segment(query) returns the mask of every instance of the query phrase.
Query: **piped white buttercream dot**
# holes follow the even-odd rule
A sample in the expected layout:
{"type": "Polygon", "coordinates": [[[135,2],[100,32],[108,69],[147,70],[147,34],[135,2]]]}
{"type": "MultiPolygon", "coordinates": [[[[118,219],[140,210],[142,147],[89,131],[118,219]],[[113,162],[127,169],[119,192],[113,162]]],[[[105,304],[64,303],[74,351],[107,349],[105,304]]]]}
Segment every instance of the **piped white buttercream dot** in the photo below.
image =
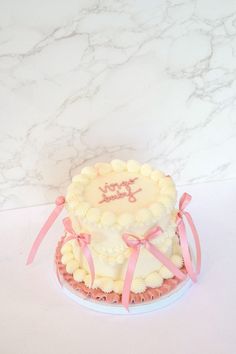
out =
{"type": "Polygon", "coordinates": [[[79,183],[83,185],[87,185],[89,183],[89,179],[84,175],[79,174],[79,175],[74,176],[72,180],[73,183],[79,183]]]}
{"type": "Polygon", "coordinates": [[[101,214],[100,210],[97,208],[90,208],[87,213],[86,216],[87,219],[91,222],[98,222],[100,218],[101,214]]]}
{"type": "Polygon", "coordinates": [[[84,199],[82,195],[67,195],[66,200],[67,204],[67,208],[71,210],[75,210],[77,208],[78,204],[84,201],[84,199]]]}
{"type": "Polygon", "coordinates": [[[113,213],[109,211],[102,213],[101,221],[102,225],[106,226],[110,226],[113,225],[116,219],[114,213],[113,213]]]}
{"type": "MultiPolygon", "coordinates": [[[[88,274],[84,277],[84,282],[87,287],[91,288],[91,276],[92,275],[88,274]]],[[[100,279],[101,278],[95,278],[93,284],[92,283],[92,288],[95,289],[99,287],[101,282],[100,279]]]]}
{"type": "Polygon", "coordinates": [[[89,203],[85,202],[81,202],[83,203],[79,203],[75,211],[75,215],[80,217],[84,217],[86,214],[90,206],[89,203]]]}
{"type": "Polygon", "coordinates": [[[73,259],[69,261],[66,266],[66,271],[70,274],[72,274],[78,267],[79,269],[79,265],[78,261],[77,261],[74,259],[73,259]]]}
{"type": "Polygon", "coordinates": [[[113,290],[113,281],[112,279],[107,277],[104,277],[100,279],[100,287],[104,292],[109,293],[113,290]]]}
{"type": "Polygon", "coordinates": [[[61,260],[62,264],[66,265],[70,260],[74,259],[74,256],[72,252],[67,252],[69,253],[65,253],[62,257],[61,260]]]}
{"type": "Polygon", "coordinates": [[[140,165],[137,161],[133,160],[128,160],[127,163],[127,170],[130,172],[139,172],[140,170],[140,165]]]}
{"type": "Polygon", "coordinates": [[[73,253],[75,260],[80,261],[80,249],[78,245],[77,244],[74,248],[73,246],[73,253]]]}
{"type": "Polygon", "coordinates": [[[116,280],[118,281],[114,281],[113,286],[114,293],[115,291],[117,294],[121,294],[123,290],[124,282],[121,280],[116,280]]]}
{"type": "Polygon", "coordinates": [[[118,219],[119,224],[122,226],[128,226],[133,222],[134,218],[132,214],[128,213],[124,213],[120,215],[118,219]]]}
{"type": "Polygon", "coordinates": [[[164,173],[158,170],[156,170],[152,172],[151,175],[151,179],[155,181],[159,181],[158,180],[163,178],[165,177],[164,173]]]}
{"type": "Polygon", "coordinates": [[[167,195],[162,195],[160,198],[160,202],[164,205],[168,213],[171,212],[172,209],[175,203],[175,200],[171,197],[167,195]]]}
{"type": "Polygon", "coordinates": [[[72,245],[71,244],[67,242],[67,243],[64,244],[61,249],[61,254],[63,254],[63,255],[72,251],[72,245]]]}
{"type": "Polygon", "coordinates": [[[174,182],[173,181],[171,177],[166,177],[166,176],[162,178],[158,181],[158,184],[161,189],[168,188],[175,188],[174,182]]]}
{"type": "Polygon", "coordinates": [[[112,168],[111,164],[107,163],[97,163],[95,166],[96,170],[98,171],[99,175],[105,175],[109,174],[112,170],[112,168]]]}
{"type": "Polygon", "coordinates": [[[135,293],[140,293],[145,291],[146,287],[145,281],[141,278],[137,278],[133,279],[131,286],[131,291],[135,293]]]}
{"type": "Polygon", "coordinates": [[[162,266],[159,271],[159,272],[163,279],[169,279],[173,277],[172,271],[171,273],[170,271],[167,267],[163,266],[162,266]]]}
{"type": "Polygon", "coordinates": [[[168,188],[170,189],[166,189],[163,193],[163,195],[169,197],[172,201],[172,202],[174,206],[177,200],[177,192],[174,188],[172,189],[168,188]]]}
{"type": "Polygon", "coordinates": [[[182,268],[183,264],[183,258],[181,256],[177,255],[172,255],[171,259],[175,266],[179,268],[179,269],[182,268]]]}
{"type": "Polygon", "coordinates": [[[100,278],[96,278],[95,277],[94,282],[92,286],[92,288],[96,289],[97,288],[100,286],[100,278]]]}
{"type": "Polygon", "coordinates": [[[161,286],[163,282],[163,278],[156,272],[154,272],[150,274],[146,277],[145,282],[147,287],[153,287],[151,288],[159,287],[161,286]]]}
{"type": "Polygon", "coordinates": [[[151,175],[152,171],[152,169],[149,164],[143,164],[141,167],[140,172],[142,175],[147,177],[151,175]]]}
{"type": "Polygon", "coordinates": [[[84,185],[79,183],[77,184],[74,183],[72,184],[73,188],[74,195],[75,193],[77,198],[78,195],[82,195],[84,192],[84,187],[85,187],[84,185]]]}
{"type": "Polygon", "coordinates": [[[84,282],[87,287],[91,287],[91,275],[89,274],[87,274],[84,279],[84,282]]]}
{"type": "Polygon", "coordinates": [[[144,208],[139,210],[138,210],[136,214],[136,220],[140,223],[145,223],[149,221],[152,217],[152,215],[150,211],[148,209],[144,208]]]}
{"type": "Polygon", "coordinates": [[[159,219],[163,218],[162,217],[166,212],[165,206],[163,204],[159,203],[155,203],[151,205],[149,209],[151,210],[151,212],[155,218],[159,219]]]}
{"type": "Polygon", "coordinates": [[[169,247],[167,246],[166,245],[164,241],[159,247],[159,249],[162,253],[166,253],[167,252],[169,247]]]}
{"type": "Polygon", "coordinates": [[[76,269],[73,274],[74,281],[75,280],[79,282],[82,282],[84,279],[86,275],[86,272],[82,269],[76,269]]]}
{"type": "Polygon", "coordinates": [[[91,166],[87,166],[85,167],[81,170],[81,174],[86,176],[91,179],[95,178],[97,176],[97,172],[95,168],[91,166]]]}
{"type": "Polygon", "coordinates": [[[126,163],[124,161],[116,159],[115,159],[111,161],[111,165],[114,171],[116,172],[120,172],[125,170],[126,168],[126,163]]]}

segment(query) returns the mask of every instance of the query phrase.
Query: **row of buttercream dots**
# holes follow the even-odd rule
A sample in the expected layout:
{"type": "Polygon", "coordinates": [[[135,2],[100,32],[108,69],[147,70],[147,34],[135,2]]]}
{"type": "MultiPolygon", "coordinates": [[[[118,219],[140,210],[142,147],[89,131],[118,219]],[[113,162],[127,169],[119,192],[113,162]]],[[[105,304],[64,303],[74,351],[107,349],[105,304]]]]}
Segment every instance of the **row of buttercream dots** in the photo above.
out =
{"type": "MultiPolygon", "coordinates": [[[[104,247],[98,248],[100,247],[94,248],[93,246],[93,250],[102,261],[110,265],[121,264],[125,261],[125,259],[129,257],[130,253],[130,249],[125,247],[123,252],[114,252],[115,248],[108,248],[104,247]]],[[[172,244],[172,242],[170,238],[166,238],[162,243],[160,247],[158,247],[159,249],[162,253],[166,253],[170,248],[172,244]]]]}
{"type": "MultiPolygon", "coordinates": [[[[70,243],[66,243],[61,249],[62,257],[61,262],[66,266],[66,270],[69,274],[73,274],[74,280],[80,282],[84,282],[86,286],[90,287],[91,281],[91,277],[89,273],[85,270],[81,268],[79,262],[75,257],[72,251],[72,246],[70,243]]],[[[131,287],[131,291],[135,293],[140,293],[146,290],[147,287],[151,287],[153,288],[160,287],[162,284],[164,279],[169,279],[173,277],[173,275],[165,266],[161,266],[159,270],[151,273],[144,278],[139,277],[133,279],[131,287]]],[[[108,293],[113,291],[121,295],[123,288],[124,284],[123,280],[115,280],[110,277],[101,277],[96,277],[92,288],[99,288],[103,291],[108,293]]],[[[171,258],[172,262],[180,269],[183,265],[183,258],[179,255],[172,255],[171,258]]]]}
{"type": "Polygon", "coordinates": [[[126,227],[132,224],[147,224],[155,220],[161,219],[163,215],[171,211],[176,201],[176,191],[172,179],[167,177],[160,171],[153,171],[148,164],[140,165],[137,161],[131,160],[126,162],[119,160],[114,160],[110,163],[99,163],[92,167],[86,167],[81,170],[81,174],[74,177],[73,182],[68,189],[67,199],[69,212],[70,211],[74,212],[78,217],[83,217],[92,223],[100,223],[101,226],[111,226],[115,224],[120,227],[126,227]],[[137,211],[135,215],[131,213],[123,213],[117,216],[113,212],[109,211],[101,212],[100,208],[91,207],[88,202],[84,201],[83,194],[85,187],[89,182],[89,180],[95,178],[98,174],[103,175],[107,174],[112,171],[122,171],[127,170],[131,172],[139,172],[157,182],[161,193],[161,196],[159,202],[151,204],[149,208],[143,208],[137,211]]]}

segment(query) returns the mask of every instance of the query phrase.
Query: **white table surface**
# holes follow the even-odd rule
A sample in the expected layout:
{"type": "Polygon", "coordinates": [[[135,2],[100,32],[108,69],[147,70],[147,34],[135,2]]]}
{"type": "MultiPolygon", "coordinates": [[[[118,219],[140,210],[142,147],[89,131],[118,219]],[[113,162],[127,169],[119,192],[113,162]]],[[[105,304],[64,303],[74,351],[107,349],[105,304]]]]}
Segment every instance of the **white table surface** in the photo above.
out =
{"type": "Polygon", "coordinates": [[[48,234],[41,247],[33,265],[26,267],[25,260],[33,240],[52,207],[51,205],[7,211],[0,213],[1,234],[0,265],[1,290],[0,295],[0,354],[60,354],[113,353],[135,354],[144,353],[219,354],[235,352],[236,290],[235,272],[236,238],[235,226],[236,222],[236,180],[208,183],[179,188],[179,193],[185,190],[193,195],[193,200],[189,208],[200,233],[202,246],[203,258],[202,272],[198,283],[189,290],[182,299],[165,309],[148,314],[129,317],[99,314],[83,308],[65,296],[55,282],[52,264],[55,245],[62,233],[61,216],[48,234]]]}

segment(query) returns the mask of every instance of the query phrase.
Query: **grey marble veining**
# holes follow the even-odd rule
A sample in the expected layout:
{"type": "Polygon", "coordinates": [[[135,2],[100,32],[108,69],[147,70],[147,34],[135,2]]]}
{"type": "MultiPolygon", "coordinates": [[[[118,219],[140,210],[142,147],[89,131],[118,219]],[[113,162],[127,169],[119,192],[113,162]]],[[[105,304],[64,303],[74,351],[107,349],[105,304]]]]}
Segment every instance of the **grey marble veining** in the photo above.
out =
{"type": "Polygon", "coordinates": [[[100,160],[107,161],[113,158],[135,159],[148,162],[174,176],[176,183],[180,185],[209,181],[236,178],[236,4],[235,0],[153,1],[54,1],[47,2],[33,1],[0,1],[0,206],[5,209],[52,202],[59,193],[63,193],[71,178],[83,166],[100,160]]]}

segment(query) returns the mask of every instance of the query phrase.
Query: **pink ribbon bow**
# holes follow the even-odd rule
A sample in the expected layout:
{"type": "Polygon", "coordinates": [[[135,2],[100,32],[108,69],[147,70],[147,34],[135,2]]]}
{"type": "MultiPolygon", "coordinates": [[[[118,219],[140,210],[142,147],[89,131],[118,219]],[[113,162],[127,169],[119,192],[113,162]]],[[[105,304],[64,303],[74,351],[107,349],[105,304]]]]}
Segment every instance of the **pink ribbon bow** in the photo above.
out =
{"type": "Polygon", "coordinates": [[[127,271],[126,272],[122,294],[122,303],[124,307],[128,310],[130,290],[140,250],[141,246],[143,246],[156,258],[163,264],[177,277],[182,280],[186,278],[186,275],[179,270],[173,263],[170,259],[169,259],[153,245],[150,241],[161,235],[163,231],[159,226],[156,227],[149,230],[145,237],[141,239],[136,236],[132,234],[126,233],[122,236],[127,246],[131,248],[131,254],[128,263],[127,271]]]}
{"type": "Polygon", "coordinates": [[[197,281],[197,276],[200,272],[201,264],[201,251],[199,237],[198,233],[194,224],[191,216],[185,209],[190,202],[192,198],[188,193],[184,193],[181,198],[179,204],[179,211],[177,215],[177,231],[180,241],[184,262],[187,272],[192,280],[195,282],[197,281]],[[190,253],[186,234],[186,230],[183,218],[184,216],[187,220],[193,235],[196,249],[196,271],[194,271],[190,253]]]}
{"type": "Polygon", "coordinates": [[[49,230],[63,209],[64,207],[65,202],[65,198],[62,196],[57,197],[57,198],[55,202],[56,206],[49,216],[36,238],[32,246],[29,254],[27,260],[26,264],[28,265],[32,263],[38,250],[41,243],[49,230]]]}
{"type": "Polygon", "coordinates": [[[67,241],[75,239],[78,243],[80,247],[82,252],[88,263],[90,271],[91,277],[91,288],[93,284],[95,277],[95,272],[93,260],[91,253],[88,246],[90,243],[91,239],[91,235],[86,233],[82,233],[76,234],[72,227],[71,219],[67,218],[66,217],[63,221],[63,222],[65,229],[69,234],[69,236],[68,236],[64,239],[63,243],[64,245],[67,241]]]}

